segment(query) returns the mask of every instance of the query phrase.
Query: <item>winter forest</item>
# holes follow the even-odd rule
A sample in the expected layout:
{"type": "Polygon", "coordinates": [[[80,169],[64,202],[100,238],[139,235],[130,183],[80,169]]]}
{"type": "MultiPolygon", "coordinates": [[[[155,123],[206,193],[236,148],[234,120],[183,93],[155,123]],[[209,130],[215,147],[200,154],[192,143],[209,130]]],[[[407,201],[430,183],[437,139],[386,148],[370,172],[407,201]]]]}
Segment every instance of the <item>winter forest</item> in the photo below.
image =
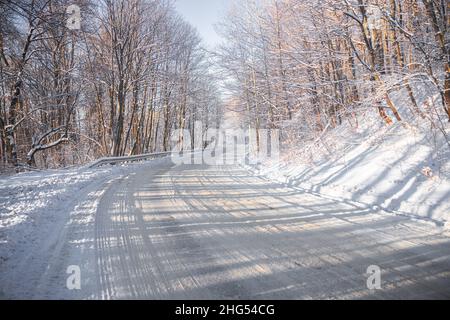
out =
{"type": "Polygon", "coordinates": [[[379,115],[386,125],[415,118],[437,129],[443,129],[444,124],[450,120],[449,17],[448,1],[390,0],[383,1],[351,0],[329,0],[325,1],[248,1],[231,12],[223,27],[226,43],[219,51],[221,64],[234,81],[232,86],[233,98],[232,103],[246,107],[241,110],[257,110],[251,120],[258,126],[277,127],[290,133],[285,135],[296,139],[313,139],[329,128],[338,126],[345,122],[358,127],[357,115],[368,109],[379,115]],[[417,87],[421,84],[437,96],[424,108],[419,104],[418,97],[423,95],[417,87]],[[391,97],[403,89],[408,94],[407,108],[400,109],[391,97]]]}
{"type": "Polygon", "coordinates": [[[450,118],[450,86],[449,9],[447,0],[277,0],[236,2],[217,28],[226,41],[213,52],[204,49],[198,33],[175,12],[172,1],[160,0],[75,1],[71,0],[2,0],[0,12],[0,103],[1,161],[3,170],[19,167],[53,168],[85,163],[102,156],[131,155],[168,150],[170,133],[176,128],[189,129],[198,120],[212,127],[219,126],[225,109],[232,109],[240,115],[243,123],[256,128],[276,128],[281,130],[283,142],[314,141],[326,131],[347,122],[358,128],[358,115],[367,111],[378,114],[385,125],[414,119],[445,135],[445,127],[450,118]],[[71,12],[66,9],[74,3],[81,8],[80,30],[67,28],[71,12]],[[403,90],[407,95],[407,107],[400,108],[391,96],[403,90]],[[419,101],[424,87],[432,98],[424,104],[419,101]]]}
{"type": "Polygon", "coordinates": [[[1,32],[0,36],[1,64],[1,156],[3,166],[18,166],[57,167],[84,163],[105,155],[121,156],[168,150],[171,130],[176,127],[188,128],[195,121],[202,121],[215,126],[220,118],[220,99],[215,77],[209,70],[211,63],[209,56],[202,48],[198,33],[178,15],[169,1],[55,1],[51,0],[23,1],[1,1],[1,32]],[[82,14],[79,30],[69,30],[65,23],[71,19],[65,10],[72,4],[78,5],[82,14]]]}

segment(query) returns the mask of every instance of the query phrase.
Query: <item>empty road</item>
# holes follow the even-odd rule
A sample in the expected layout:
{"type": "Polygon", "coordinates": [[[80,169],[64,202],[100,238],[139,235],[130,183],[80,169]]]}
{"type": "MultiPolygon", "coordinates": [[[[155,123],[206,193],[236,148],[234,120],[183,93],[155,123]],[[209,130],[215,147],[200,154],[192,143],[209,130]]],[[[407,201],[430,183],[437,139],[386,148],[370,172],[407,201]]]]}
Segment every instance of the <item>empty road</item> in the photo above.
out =
{"type": "Polygon", "coordinates": [[[238,166],[175,166],[168,161],[164,164],[144,164],[131,174],[99,182],[77,196],[66,225],[42,245],[47,248],[30,255],[49,253],[45,269],[34,268],[29,264],[33,257],[27,256],[3,289],[6,298],[89,299],[395,299],[450,298],[450,238],[433,225],[349,202],[332,200],[257,177],[238,166]],[[67,290],[67,268],[71,265],[80,266],[81,290],[67,290]],[[367,289],[367,267],[375,265],[381,269],[381,290],[367,289]]]}

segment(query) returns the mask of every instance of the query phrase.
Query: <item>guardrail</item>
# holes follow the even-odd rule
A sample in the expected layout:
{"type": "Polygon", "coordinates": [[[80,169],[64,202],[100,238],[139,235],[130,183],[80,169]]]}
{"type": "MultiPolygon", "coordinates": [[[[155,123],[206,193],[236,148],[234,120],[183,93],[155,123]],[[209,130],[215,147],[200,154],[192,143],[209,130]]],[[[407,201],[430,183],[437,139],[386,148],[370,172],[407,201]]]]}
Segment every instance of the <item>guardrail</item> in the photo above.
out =
{"type": "Polygon", "coordinates": [[[121,163],[128,163],[142,161],[155,159],[162,158],[172,155],[172,152],[163,152],[161,153],[156,153],[140,155],[133,156],[115,157],[108,157],[99,159],[93,163],[88,166],[89,169],[93,168],[97,168],[106,165],[113,165],[121,163]]]}
{"type": "MultiPolygon", "coordinates": [[[[130,163],[134,162],[150,160],[162,158],[170,156],[175,153],[180,153],[175,151],[170,152],[166,152],[146,154],[133,156],[115,157],[110,157],[102,158],[97,160],[93,163],[87,166],[88,169],[97,168],[106,165],[113,165],[121,163],[130,163]]],[[[191,154],[195,154],[203,151],[199,150],[192,151],[183,151],[191,154]]]]}

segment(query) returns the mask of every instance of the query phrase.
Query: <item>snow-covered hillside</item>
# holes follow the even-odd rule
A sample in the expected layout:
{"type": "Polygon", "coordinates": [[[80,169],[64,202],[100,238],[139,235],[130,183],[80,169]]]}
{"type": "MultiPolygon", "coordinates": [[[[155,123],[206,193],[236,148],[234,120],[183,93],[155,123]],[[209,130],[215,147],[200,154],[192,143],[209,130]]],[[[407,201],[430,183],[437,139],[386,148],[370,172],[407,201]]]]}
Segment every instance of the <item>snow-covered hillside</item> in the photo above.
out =
{"type": "Polygon", "coordinates": [[[291,148],[283,152],[280,162],[263,163],[256,172],[271,178],[314,192],[329,196],[361,202],[373,206],[378,206],[389,211],[436,222],[439,225],[449,225],[450,219],[450,146],[441,132],[432,133],[426,126],[417,124],[397,123],[391,127],[385,126],[373,113],[360,118],[360,125],[358,129],[353,129],[348,125],[344,125],[334,130],[330,130],[324,137],[315,143],[291,148]]]}

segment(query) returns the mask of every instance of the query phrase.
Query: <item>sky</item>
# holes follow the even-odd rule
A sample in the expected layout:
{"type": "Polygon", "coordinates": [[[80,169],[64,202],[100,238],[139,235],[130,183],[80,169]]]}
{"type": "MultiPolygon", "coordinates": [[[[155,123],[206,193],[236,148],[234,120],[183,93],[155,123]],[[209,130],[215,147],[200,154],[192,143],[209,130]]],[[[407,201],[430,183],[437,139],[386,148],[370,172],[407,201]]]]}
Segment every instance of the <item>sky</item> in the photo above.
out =
{"type": "Polygon", "coordinates": [[[220,21],[225,14],[229,0],[176,0],[176,7],[179,13],[189,22],[195,27],[196,27],[206,45],[211,48],[220,43],[220,36],[214,31],[214,24],[220,21]]]}

